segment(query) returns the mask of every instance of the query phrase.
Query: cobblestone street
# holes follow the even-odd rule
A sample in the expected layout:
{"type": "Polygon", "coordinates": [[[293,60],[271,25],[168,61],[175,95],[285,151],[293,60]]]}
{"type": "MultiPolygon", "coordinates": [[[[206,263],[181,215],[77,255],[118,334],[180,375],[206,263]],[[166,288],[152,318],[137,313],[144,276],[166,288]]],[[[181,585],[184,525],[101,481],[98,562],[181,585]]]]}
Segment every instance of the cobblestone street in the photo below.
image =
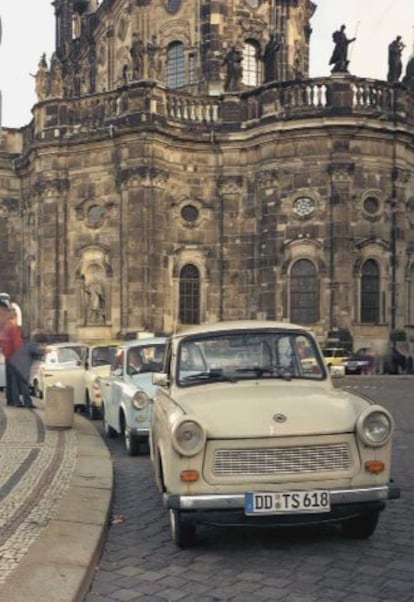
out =
{"type": "Polygon", "coordinates": [[[345,601],[354,602],[413,602],[414,595],[414,468],[411,461],[414,451],[413,377],[347,377],[338,381],[338,385],[350,390],[360,392],[390,409],[396,421],[393,462],[393,477],[402,490],[401,499],[390,502],[381,516],[378,528],[370,539],[359,541],[345,539],[335,526],[290,530],[227,529],[205,528],[200,531],[200,543],[194,548],[179,550],[170,540],[167,515],[154,484],[149,456],[127,457],[121,439],[107,440],[113,455],[115,476],[113,518],[103,556],[86,602],[132,601],[149,602],[181,601],[185,602],[244,601],[321,602],[345,601]]]}
{"type": "Polygon", "coordinates": [[[0,408],[0,586],[22,560],[29,548],[53,516],[59,501],[69,485],[75,464],[76,450],[75,431],[51,431],[46,429],[39,413],[35,411],[6,406],[1,393],[0,408]]]}

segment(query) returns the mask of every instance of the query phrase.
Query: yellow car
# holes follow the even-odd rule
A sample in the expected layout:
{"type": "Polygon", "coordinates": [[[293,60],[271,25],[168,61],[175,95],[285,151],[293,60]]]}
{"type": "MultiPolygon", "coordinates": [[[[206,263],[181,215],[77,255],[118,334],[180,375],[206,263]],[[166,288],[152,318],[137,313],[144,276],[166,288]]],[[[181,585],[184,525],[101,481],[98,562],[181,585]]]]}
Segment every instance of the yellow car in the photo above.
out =
{"type": "Polygon", "coordinates": [[[345,372],[345,366],[344,362],[349,359],[349,354],[344,348],[330,347],[329,348],[321,349],[326,363],[330,370],[332,366],[339,367],[343,367],[345,372]]]}

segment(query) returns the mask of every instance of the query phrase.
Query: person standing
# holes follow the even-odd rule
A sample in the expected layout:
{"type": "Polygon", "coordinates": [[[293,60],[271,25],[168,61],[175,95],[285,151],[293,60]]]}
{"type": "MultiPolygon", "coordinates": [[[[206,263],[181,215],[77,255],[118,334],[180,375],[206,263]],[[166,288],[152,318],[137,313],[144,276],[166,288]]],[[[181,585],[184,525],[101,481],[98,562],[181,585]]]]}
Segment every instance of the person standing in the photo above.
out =
{"type": "Polygon", "coordinates": [[[16,384],[18,391],[22,398],[22,403],[20,404],[27,408],[35,408],[30,393],[30,376],[32,364],[36,360],[41,360],[44,354],[43,350],[38,343],[46,341],[46,338],[41,338],[41,335],[37,335],[33,340],[24,341],[23,343],[10,358],[9,362],[13,369],[16,380],[16,384]]]}
{"type": "Polygon", "coordinates": [[[0,300],[0,344],[2,352],[5,358],[6,378],[6,401],[7,405],[21,405],[19,397],[19,392],[17,379],[15,369],[10,363],[10,359],[13,355],[22,345],[22,340],[20,330],[16,323],[15,315],[12,312],[10,302],[4,299],[0,300]]]}

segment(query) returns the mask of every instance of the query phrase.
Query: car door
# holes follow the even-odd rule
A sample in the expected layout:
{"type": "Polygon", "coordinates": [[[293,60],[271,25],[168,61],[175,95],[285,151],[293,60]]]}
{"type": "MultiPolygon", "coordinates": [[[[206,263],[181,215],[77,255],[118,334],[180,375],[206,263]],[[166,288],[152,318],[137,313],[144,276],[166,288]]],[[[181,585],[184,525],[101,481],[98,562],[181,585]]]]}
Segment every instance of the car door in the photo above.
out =
{"type": "Polygon", "coordinates": [[[59,384],[65,386],[72,386],[74,393],[74,405],[84,405],[85,401],[84,392],[85,367],[82,355],[83,351],[81,348],[64,347],[52,351],[50,355],[40,369],[40,385],[44,395],[49,386],[59,384]]]}
{"type": "Polygon", "coordinates": [[[119,391],[123,381],[124,375],[124,349],[119,349],[116,353],[108,376],[100,379],[100,384],[102,399],[104,406],[105,420],[109,426],[110,426],[118,432],[120,432],[119,419],[119,391]]]}

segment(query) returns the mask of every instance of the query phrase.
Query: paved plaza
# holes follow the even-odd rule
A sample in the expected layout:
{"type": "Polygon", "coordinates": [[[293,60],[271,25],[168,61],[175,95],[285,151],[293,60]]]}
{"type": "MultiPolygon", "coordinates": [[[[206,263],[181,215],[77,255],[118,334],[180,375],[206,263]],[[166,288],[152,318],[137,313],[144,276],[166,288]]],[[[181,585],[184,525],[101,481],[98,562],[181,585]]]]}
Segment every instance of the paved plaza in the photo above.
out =
{"type": "Polygon", "coordinates": [[[40,400],[38,409],[32,410],[7,406],[1,393],[0,404],[0,600],[10,602],[77,602],[83,599],[88,588],[105,539],[112,496],[112,463],[107,449],[96,429],[86,418],[74,415],[74,428],[52,429],[45,425],[44,405],[40,400]]]}

